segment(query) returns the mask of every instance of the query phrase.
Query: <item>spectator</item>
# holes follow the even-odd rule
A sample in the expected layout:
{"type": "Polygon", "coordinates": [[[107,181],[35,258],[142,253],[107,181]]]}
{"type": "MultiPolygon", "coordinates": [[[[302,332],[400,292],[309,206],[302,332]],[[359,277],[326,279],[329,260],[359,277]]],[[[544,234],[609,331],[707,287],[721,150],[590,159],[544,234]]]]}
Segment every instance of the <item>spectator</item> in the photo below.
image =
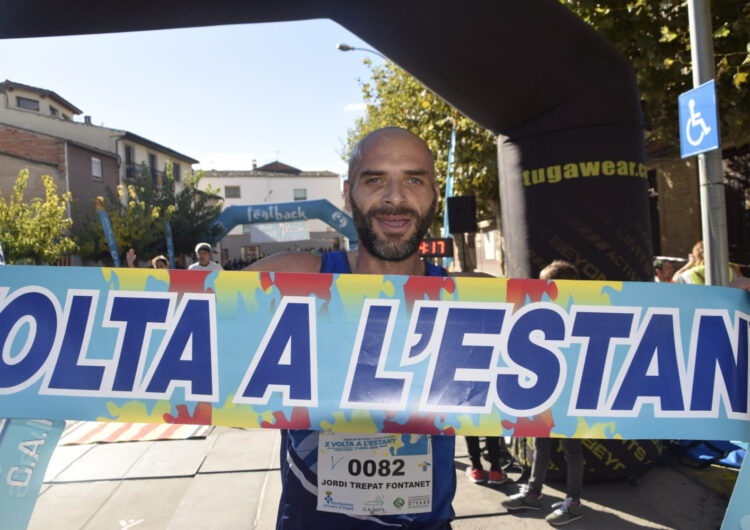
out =
{"type": "Polygon", "coordinates": [[[487,436],[485,439],[489,457],[490,467],[489,473],[486,475],[481,462],[481,454],[479,437],[473,436],[466,436],[466,442],[471,462],[471,466],[465,470],[469,479],[475,483],[482,483],[486,482],[491,485],[499,485],[510,481],[501,468],[500,459],[500,437],[496,436],[487,436]]]}
{"type": "MultiPolygon", "coordinates": [[[[545,521],[554,526],[564,525],[582,517],[580,498],[582,488],[583,470],[583,454],[581,440],[572,438],[564,438],[560,440],[567,462],[566,497],[564,501],[552,504],[554,511],[545,517],[545,521]]],[[[523,509],[540,510],[542,506],[542,489],[550,462],[553,440],[549,438],[536,437],[534,441],[534,453],[529,483],[527,487],[522,488],[520,492],[505,499],[500,504],[508,510],[513,511],[523,509]]],[[[540,278],[544,280],[561,279],[579,279],[578,271],[572,264],[561,260],[555,260],[541,271],[540,278]]]]}
{"type": "MultiPolygon", "coordinates": [[[[169,269],[169,262],[167,258],[163,255],[158,255],[151,260],[151,268],[158,269],[169,269]]],[[[136,260],[137,256],[133,248],[130,248],[126,254],[126,258],[127,264],[129,268],[136,268],[136,260]]]]}
{"type": "Polygon", "coordinates": [[[195,246],[195,252],[199,261],[190,265],[189,270],[207,270],[211,271],[218,270],[223,270],[222,266],[218,263],[211,260],[212,248],[210,244],[205,242],[201,242],[195,246]]]}
{"type": "Polygon", "coordinates": [[[163,255],[158,255],[151,260],[151,267],[155,269],[169,269],[169,261],[167,257],[163,255]]]}
{"type": "MultiPolygon", "coordinates": [[[[688,262],[681,269],[674,273],[673,282],[677,283],[698,284],[706,284],[705,280],[706,274],[705,270],[704,247],[702,241],[698,241],[693,247],[691,252],[688,257],[688,262]]],[[[729,281],[732,286],[736,286],[734,280],[743,277],[739,267],[733,263],[729,263],[729,281]]]]}
{"type": "Polygon", "coordinates": [[[663,258],[655,258],[653,264],[655,275],[655,281],[661,283],[668,283],[672,282],[673,275],[675,274],[674,266],[671,261],[667,260],[663,258]]]}

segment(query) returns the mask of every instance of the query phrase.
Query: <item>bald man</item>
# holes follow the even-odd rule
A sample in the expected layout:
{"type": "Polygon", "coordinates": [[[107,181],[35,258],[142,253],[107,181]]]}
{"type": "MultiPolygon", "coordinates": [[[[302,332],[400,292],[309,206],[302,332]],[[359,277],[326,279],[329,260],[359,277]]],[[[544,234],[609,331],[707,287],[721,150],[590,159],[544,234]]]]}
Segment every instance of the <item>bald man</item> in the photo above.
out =
{"type": "MultiPolygon", "coordinates": [[[[351,212],[359,238],[358,250],[333,252],[318,256],[305,252],[279,253],[250,265],[246,270],[264,271],[446,276],[445,270],[422,260],[418,253],[419,244],[427,232],[438,206],[439,187],[435,177],[433,156],[424,141],[407,130],[392,127],[374,131],[363,138],[353,150],[349,163],[348,179],[344,183],[345,207],[351,212]]],[[[449,528],[454,514],[451,504],[456,485],[454,462],[455,437],[437,436],[428,438],[430,449],[426,464],[431,473],[429,504],[422,513],[402,514],[399,506],[377,501],[377,495],[372,490],[352,489],[349,493],[362,495],[350,515],[317,510],[318,498],[326,495],[321,483],[328,480],[324,466],[318,467],[318,450],[320,442],[336,435],[314,431],[289,430],[281,432],[281,459],[282,489],[276,529],[346,529],[395,528],[438,529],[449,528]]],[[[424,472],[410,469],[397,479],[401,482],[424,482],[424,472]]],[[[348,362],[349,351],[341,351],[341,361],[348,362]]],[[[386,434],[365,435],[377,439],[393,436],[386,434]]],[[[391,462],[387,467],[395,469],[398,464],[391,462]]],[[[405,444],[415,440],[403,440],[405,444]]]]}

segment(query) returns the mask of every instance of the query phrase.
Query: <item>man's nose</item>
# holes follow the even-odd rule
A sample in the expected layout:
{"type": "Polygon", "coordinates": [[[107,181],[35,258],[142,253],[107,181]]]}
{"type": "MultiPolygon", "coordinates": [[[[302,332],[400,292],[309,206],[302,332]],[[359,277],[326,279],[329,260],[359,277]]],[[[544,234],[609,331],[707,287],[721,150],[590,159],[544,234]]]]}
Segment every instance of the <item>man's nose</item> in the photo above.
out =
{"type": "Polygon", "coordinates": [[[405,196],[404,191],[400,182],[396,181],[390,181],[387,186],[384,193],[383,197],[383,201],[389,204],[399,204],[405,200],[405,196]]]}

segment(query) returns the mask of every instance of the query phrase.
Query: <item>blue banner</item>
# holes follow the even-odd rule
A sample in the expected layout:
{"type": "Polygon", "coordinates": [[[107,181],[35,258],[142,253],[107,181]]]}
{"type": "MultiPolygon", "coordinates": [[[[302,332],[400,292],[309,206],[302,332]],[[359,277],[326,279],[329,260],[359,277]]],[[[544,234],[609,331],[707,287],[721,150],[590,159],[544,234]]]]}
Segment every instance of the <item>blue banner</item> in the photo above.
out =
{"type": "Polygon", "coordinates": [[[164,404],[211,411],[202,421],[213,424],[339,430],[337,421],[367,425],[368,430],[391,432],[420,421],[419,432],[438,434],[526,434],[540,416],[551,416],[555,434],[595,438],[605,424],[609,433],[627,438],[701,438],[706,431],[717,439],[748,440],[748,338],[750,295],[737,289],[660,284],[349,275],[306,275],[240,272],[207,272],[5,266],[0,283],[0,410],[9,417],[156,422],[168,421],[152,413],[164,404]]]}
{"type": "Polygon", "coordinates": [[[104,209],[97,204],[98,213],[105,237],[115,267],[120,267],[120,261],[119,254],[112,225],[107,213],[104,209]]]}
{"type": "Polygon", "coordinates": [[[176,268],[176,264],[173,239],[170,221],[166,221],[166,243],[169,262],[169,268],[174,269],[176,268]]]}
{"type": "Polygon", "coordinates": [[[65,425],[65,421],[13,419],[0,419],[0,511],[2,528],[9,530],[20,530],[27,527],[42,483],[46,468],[65,425]]]}

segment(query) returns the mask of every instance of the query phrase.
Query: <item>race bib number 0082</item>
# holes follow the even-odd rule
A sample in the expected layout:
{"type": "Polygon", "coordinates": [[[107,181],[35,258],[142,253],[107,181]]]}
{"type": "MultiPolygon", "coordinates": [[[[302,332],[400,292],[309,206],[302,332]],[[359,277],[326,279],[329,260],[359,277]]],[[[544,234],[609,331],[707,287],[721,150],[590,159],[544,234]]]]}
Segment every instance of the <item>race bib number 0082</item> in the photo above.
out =
{"type": "Polygon", "coordinates": [[[410,434],[375,434],[321,433],[318,452],[318,491],[317,508],[321,511],[344,513],[352,515],[387,515],[430,512],[432,503],[432,460],[430,436],[410,434]]]}

